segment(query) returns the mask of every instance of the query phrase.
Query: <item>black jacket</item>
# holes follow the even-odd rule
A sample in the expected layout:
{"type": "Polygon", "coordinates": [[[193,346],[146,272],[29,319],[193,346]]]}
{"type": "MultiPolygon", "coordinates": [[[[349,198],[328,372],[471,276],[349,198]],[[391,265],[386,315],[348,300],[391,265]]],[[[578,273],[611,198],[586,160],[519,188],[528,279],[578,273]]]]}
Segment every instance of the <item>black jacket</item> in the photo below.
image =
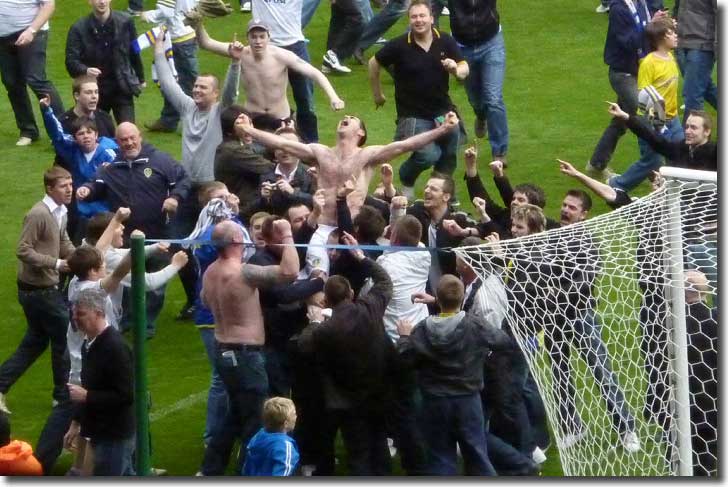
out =
{"type": "Polygon", "coordinates": [[[500,22],[495,0],[448,0],[450,15],[450,23],[452,34],[459,44],[470,46],[484,43],[490,40],[499,32],[500,22]]]}
{"type": "Polygon", "coordinates": [[[128,439],[133,435],[135,427],[133,406],[134,390],[132,355],[131,351],[121,335],[117,330],[110,326],[94,339],[88,350],[82,348],[82,366],[81,377],[82,385],[87,391],[87,400],[77,409],[76,417],[81,423],[81,434],[85,437],[90,437],[92,441],[101,440],[128,439]]]}
{"type": "Polygon", "coordinates": [[[227,138],[216,149],[214,165],[214,172],[215,180],[225,183],[229,191],[237,195],[240,200],[240,213],[245,216],[252,215],[257,197],[260,176],[275,169],[275,164],[253,150],[250,146],[242,144],[237,138],[227,138]]]}
{"type": "Polygon", "coordinates": [[[665,156],[667,160],[668,165],[690,169],[712,171],[717,171],[718,148],[716,143],[710,141],[700,146],[690,146],[683,141],[677,142],[672,142],[657,134],[652,130],[638,117],[630,116],[626,123],[627,127],[636,135],[644,140],[657,152],[665,156]]]}
{"type": "MultiPolygon", "coordinates": [[[[442,219],[436,225],[436,245],[438,249],[457,247],[463,238],[451,236],[442,226],[442,221],[446,219],[453,219],[462,227],[475,227],[475,222],[468,219],[464,213],[451,214],[449,208],[442,219]]],[[[422,231],[421,242],[428,247],[429,233],[429,228],[431,219],[422,201],[417,201],[407,208],[407,214],[413,216],[418,219],[422,227],[422,231]]],[[[457,274],[455,264],[455,253],[451,250],[437,250],[437,256],[442,274],[457,274]]]]}
{"type": "Polygon", "coordinates": [[[512,341],[505,332],[485,324],[472,315],[462,312],[456,315],[445,318],[429,317],[416,325],[409,336],[401,336],[397,343],[397,349],[403,359],[418,371],[419,384],[424,394],[437,396],[453,396],[477,393],[483,388],[483,364],[490,350],[512,350],[512,341]]]}
{"type": "MultiPolygon", "coordinates": [[[[318,292],[323,291],[324,281],[320,278],[297,280],[290,283],[278,283],[259,289],[259,297],[264,319],[266,346],[279,348],[284,347],[293,335],[300,332],[306,322],[306,307],[303,300],[318,292]]],[[[248,263],[263,266],[279,265],[282,259],[265,248],[257,250],[255,254],[249,259],[248,263]]]]}
{"type": "Polygon", "coordinates": [[[107,95],[117,90],[123,94],[138,96],[141,91],[141,85],[145,79],[141,55],[132,49],[132,42],[138,37],[132,17],[125,13],[112,10],[109,20],[103,25],[91,14],[75,22],[69,30],[66,43],[66,68],[69,74],[73,78],[86,74],[86,70],[91,67],[99,68],[102,72],[99,78],[99,90],[107,95]]]}
{"type": "Polygon", "coordinates": [[[315,182],[308,172],[308,166],[300,162],[291,179],[290,184],[294,190],[293,194],[288,194],[277,190],[272,192],[270,199],[266,199],[260,196],[260,185],[264,182],[274,183],[281,177],[275,174],[275,167],[270,171],[262,175],[258,182],[258,197],[255,204],[255,211],[266,211],[272,214],[283,216],[288,209],[295,204],[302,203],[313,209],[313,194],[316,190],[315,186],[315,182]]]}
{"type": "Polygon", "coordinates": [[[351,409],[357,407],[383,407],[383,396],[388,392],[388,376],[395,351],[392,343],[385,333],[382,318],[393,292],[392,282],[387,273],[380,265],[366,257],[360,264],[372,278],[374,285],[367,295],[355,301],[344,301],[334,306],[331,318],[322,324],[311,324],[302,331],[299,342],[302,352],[315,355],[321,369],[327,409],[351,409]]]}
{"type": "MultiPolygon", "coordinates": [[[[97,171],[94,182],[83,184],[91,190],[87,200],[91,201],[99,199],[105,200],[113,212],[121,206],[131,208],[131,215],[125,226],[125,235],[129,235],[132,230],[138,229],[144,232],[148,238],[167,238],[166,215],[161,211],[164,200],[171,196],[181,201],[188,197],[191,184],[182,166],[169,155],[148,144],[143,144],[140,153],[134,161],[118,160],[102,167],[97,171]]],[[[123,157],[120,152],[116,158],[123,157]]]]}

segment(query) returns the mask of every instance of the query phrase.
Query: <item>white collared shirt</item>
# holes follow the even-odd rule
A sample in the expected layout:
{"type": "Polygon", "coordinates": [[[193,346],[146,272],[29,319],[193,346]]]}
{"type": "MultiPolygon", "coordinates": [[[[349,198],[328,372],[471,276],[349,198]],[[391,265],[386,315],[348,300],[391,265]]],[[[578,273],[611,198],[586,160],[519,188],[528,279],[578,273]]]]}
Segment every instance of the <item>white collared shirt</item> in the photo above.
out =
{"type": "Polygon", "coordinates": [[[110,326],[108,322],[105,322],[105,324],[102,330],[95,336],[91,340],[87,342],[86,349],[88,350],[96,339],[99,336],[110,326]]]}
{"type": "Polygon", "coordinates": [[[290,184],[291,181],[298,167],[298,162],[295,166],[287,176],[280,168],[280,164],[277,164],[274,171],[274,174],[279,175],[288,183],[290,184]]]}
{"type": "Polygon", "coordinates": [[[51,213],[58,225],[59,231],[61,228],[63,218],[67,213],[67,209],[64,204],[58,205],[49,195],[45,195],[42,201],[49,209],[51,213]]]}

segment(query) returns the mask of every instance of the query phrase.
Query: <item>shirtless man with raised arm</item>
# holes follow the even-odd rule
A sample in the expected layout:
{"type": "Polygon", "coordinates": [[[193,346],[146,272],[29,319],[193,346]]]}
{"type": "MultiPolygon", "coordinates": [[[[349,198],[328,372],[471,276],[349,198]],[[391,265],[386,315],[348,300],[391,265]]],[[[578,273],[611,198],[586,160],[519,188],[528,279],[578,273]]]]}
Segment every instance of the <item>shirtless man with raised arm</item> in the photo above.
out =
{"type": "MultiPolygon", "coordinates": [[[[344,108],[344,101],[340,99],[328,79],[317,69],[290,51],[273,45],[269,45],[270,36],[268,27],[258,20],[252,18],[247,27],[248,46],[243,47],[241,58],[242,75],[241,80],[247,97],[244,107],[254,119],[256,115],[265,114],[285,121],[290,119],[291,112],[286,93],[288,85],[288,69],[294,70],[314,80],[325,92],[329,98],[333,110],[340,110],[344,108]]],[[[201,23],[196,26],[197,37],[200,47],[215,53],[231,57],[232,44],[224,43],[212,39],[201,23]]]]}
{"type": "MultiPolygon", "coordinates": [[[[231,221],[225,221],[218,224],[213,231],[212,237],[220,251],[217,260],[208,267],[203,277],[201,296],[203,302],[212,312],[215,319],[215,363],[225,385],[231,404],[225,419],[225,426],[214,433],[205,451],[202,469],[202,475],[222,475],[228,463],[230,453],[236,438],[241,439],[241,452],[245,452],[246,443],[260,427],[262,407],[268,391],[268,385],[263,348],[265,337],[262,312],[259,300],[258,288],[274,284],[294,281],[298,272],[299,262],[296,248],[290,245],[284,245],[280,265],[258,266],[242,262],[244,247],[243,233],[240,226],[231,221]]],[[[290,222],[277,219],[273,224],[274,239],[284,244],[293,244],[290,222]]],[[[241,453],[240,472],[243,465],[245,454],[241,453]]]]}
{"type": "MultiPolygon", "coordinates": [[[[403,140],[381,145],[362,147],[366,141],[366,127],[359,118],[347,115],[338,123],[336,144],[333,148],[320,144],[305,144],[253,128],[250,123],[241,118],[236,121],[239,129],[267,147],[284,150],[309,163],[318,166],[318,189],[325,189],[325,203],[318,221],[319,227],[311,242],[313,244],[326,243],[329,234],[336,226],[336,190],[352,177],[357,178],[371,166],[387,162],[406,152],[411,152],[435,140],[450,131],[458,129],[459,120],[455,112],[448,112],[442,124],[435,128],[403,140]]],[[[325,251],[309,246],[306,259],[306,267],[300,277],[304,277],[315,268],[319,268],[328,273],[328,259],[325,251]]],[[[361,190],[361,186],[357,180],[357,188],[361,190]]]]}

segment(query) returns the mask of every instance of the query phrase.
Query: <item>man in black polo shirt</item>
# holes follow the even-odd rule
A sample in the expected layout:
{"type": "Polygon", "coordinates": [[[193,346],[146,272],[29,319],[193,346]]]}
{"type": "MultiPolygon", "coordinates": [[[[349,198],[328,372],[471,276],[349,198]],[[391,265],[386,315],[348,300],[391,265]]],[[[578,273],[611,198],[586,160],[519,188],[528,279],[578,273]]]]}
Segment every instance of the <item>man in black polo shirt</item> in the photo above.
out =
{"type": "MultiPolygon", "coordinates": [[[[384,105],[386,99],[382,92],[380,73],[381,66],[389,67],[394,79],[397,116],[397,129],[394,140],[402,140],[433,128],[442,123],[445,113],[456,109],[449,96],[449,73],[461,80],[468,76],[469,69],[455,40],[448,34],[440,32],[432,26],[434,21],[429,3],[425,0],[413,0],[408,10],[410,32],[387,42],[369,62],[369,77],[376,107],[384,105]]],[[[434,166],[435,171],[449,175],[453,174],[457,161],[457,152],[460,130],[453,130],[435,141],[414,152],[402,165],[399,172],[403,193],[410,199],[414,199],[414,184],[419,174],[429,167],[434,166]]]]}

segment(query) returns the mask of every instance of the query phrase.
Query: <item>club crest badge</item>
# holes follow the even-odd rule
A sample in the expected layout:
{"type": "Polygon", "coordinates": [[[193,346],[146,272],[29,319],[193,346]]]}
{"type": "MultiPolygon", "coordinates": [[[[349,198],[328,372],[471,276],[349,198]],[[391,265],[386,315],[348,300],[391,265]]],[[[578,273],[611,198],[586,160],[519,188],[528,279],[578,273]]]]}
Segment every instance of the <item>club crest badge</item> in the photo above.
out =
{"type": "Polygon", "coordinates": [[[153,172],[151,168],[145,168],[143,172],[143,173],[146,178],[150,178],[152,176],[153,172]]]}

